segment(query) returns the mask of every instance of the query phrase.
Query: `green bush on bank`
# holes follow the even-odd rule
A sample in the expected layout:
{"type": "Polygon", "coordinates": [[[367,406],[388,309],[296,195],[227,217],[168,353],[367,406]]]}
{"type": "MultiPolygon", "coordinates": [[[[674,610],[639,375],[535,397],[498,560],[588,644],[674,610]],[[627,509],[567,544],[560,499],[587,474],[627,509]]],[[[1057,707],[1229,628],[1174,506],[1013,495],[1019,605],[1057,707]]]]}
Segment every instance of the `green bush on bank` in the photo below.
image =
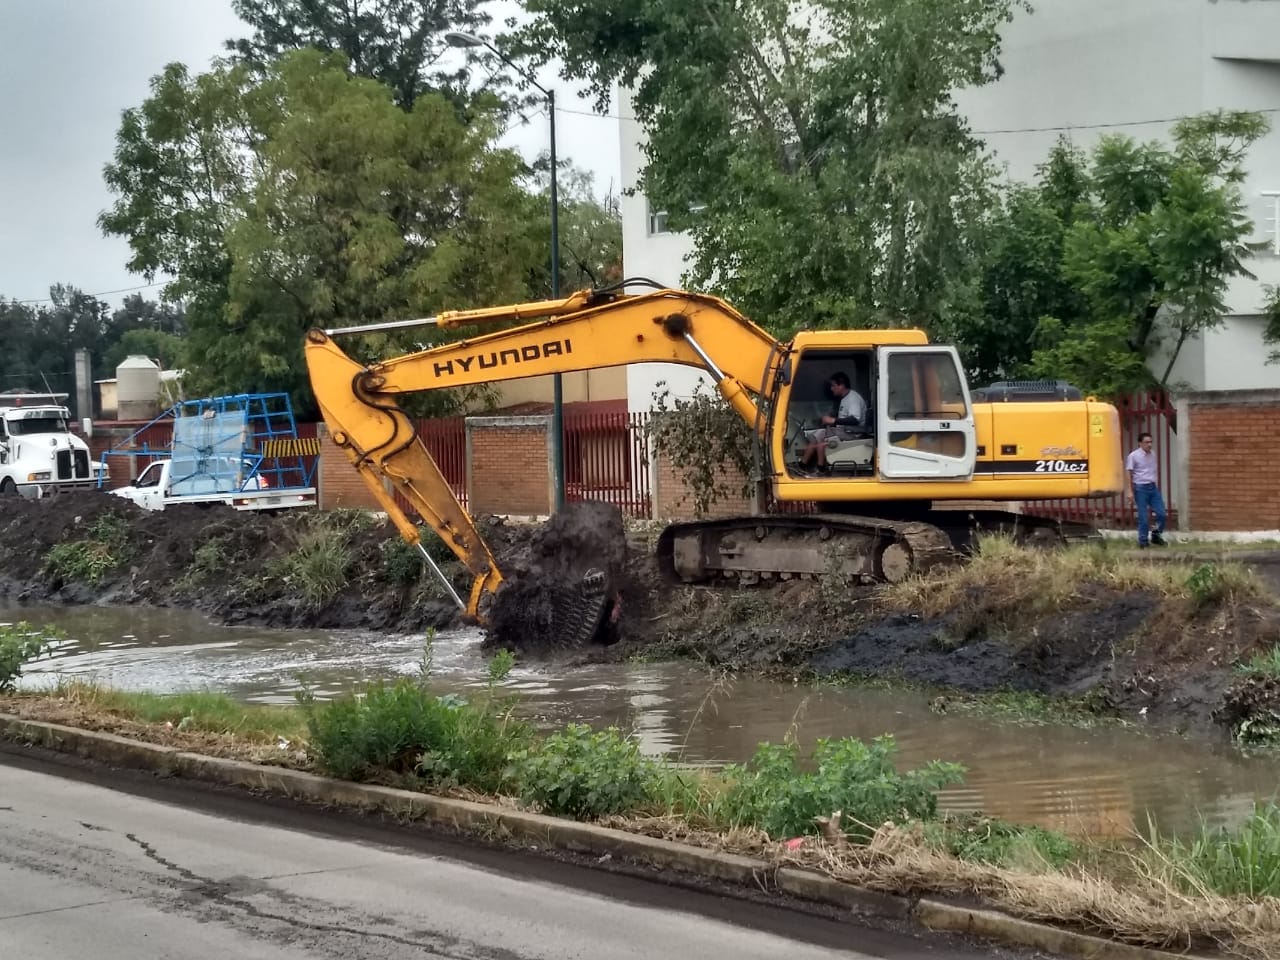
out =
{"type": "Polygon", "coordinates": [[[472,701],[434,694],[412,679],[371,685],[364,693],[322,703],[302,694],[313,758],[325,772],[348,780],[414,780],[426,785],[454,785],[491,793],[508,793],[550,814],[589,820],[619,814],[678,816],[709,829],[758,828],[777,840],[819,832],[819,819],[842,811],[842,828],[851,839],[866,840],[881,823],[936,817],[938,789],[962,779],[963,767],[938,761],[901,774],[893,767],[894,740],[886,735],[868,744],[852,738],[819,741],[806,771],[797,744],[762,744],[749,763],[727,767],[719,774],[697,775],[643,755],[635,741],[614,728],[598,731],[578,724],[544,737],[513,717],[510,702],[496,695],[494,685],[510,665],[494,670],[487,693],[472,701]]]}
{"type": "Polygon", "coordinates": [[[49,653],[55,642],[64,637],[60,630],[50,627],[36,628],[26,621],[9,625],[0,625],[0,693],[11,692],[22,675],[24,665],[49,653]]]}
{"type": "Polygon", "coordinates": [[[45,559],[46,567],[53,574],[72,580],[83,580],[96,585],[108,574],[132,558],[134,552],[129,540],[130,525],[124,517],[110,512],[101,515],[89,525],[85,539],[57,543],[48,552],[45,559]]]}
{"type": "Polygon", "coordinates": [[[898,774],[892,763],[896,746],[892,736],[882,736],[867,744],[853,738],[818,741],[812,757],[813,772],[801,771],[798,745],[793,742],[782,744],[761,744],[748,764],[727,766],[723,774],[727,787],[721,814],[731,826],[756,826],[775,839],[816,832],[819,817],[828,817],[840,810],[842,830],[853,840],[866,840],[885,821],[925,820],[937,816],[937,792],[945,786],[962,781],[964,769],[958,765],[934,761],[922,768],[898,774]]]}

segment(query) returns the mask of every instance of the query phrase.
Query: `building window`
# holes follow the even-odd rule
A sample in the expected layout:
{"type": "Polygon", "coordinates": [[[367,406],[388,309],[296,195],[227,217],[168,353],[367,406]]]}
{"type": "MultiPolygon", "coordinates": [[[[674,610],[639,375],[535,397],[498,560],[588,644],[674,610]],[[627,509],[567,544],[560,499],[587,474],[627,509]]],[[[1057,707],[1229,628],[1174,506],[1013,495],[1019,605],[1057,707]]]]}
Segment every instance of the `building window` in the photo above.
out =
{"type": "Polygon", "coordinates": [[[648,212],[648,234],[652,236],[669,233],[670,231],[667,225],[668,212],[664,210],[660,211],[654,211],[651,206],[647,206],[648,212]]]}
{"type": "Polygon", "coordinates": [[[1270,208],[1269,214],[1265,219],[1269,244],[1274,255],[1280,256],[1280,190],[1266,190],[1261,192],[1261,196],[1266,199],[1270,208]]]}

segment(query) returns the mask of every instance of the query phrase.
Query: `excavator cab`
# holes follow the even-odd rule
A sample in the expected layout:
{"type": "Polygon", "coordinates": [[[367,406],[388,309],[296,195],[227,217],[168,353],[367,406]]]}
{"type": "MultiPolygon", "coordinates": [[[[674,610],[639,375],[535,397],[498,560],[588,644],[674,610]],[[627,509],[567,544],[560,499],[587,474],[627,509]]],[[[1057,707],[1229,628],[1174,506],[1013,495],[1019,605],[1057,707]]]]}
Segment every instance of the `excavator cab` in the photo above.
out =
{"type": "MultiPolygon", "coordinates": [[[[774,425],[781,430],[781,474],[810,483],[889,480],[970,480],[974,473],[976,454],[974,410],[960,361],[954,348],[940,345],[805,345],[806,334],[798,336],[786,376],[780,378],[779,408],[785,410],[785,420],[774,425]],[[830,393],[832,377],[844,372],[867,408],[862,424],[829,430],[824,453],[831,472],[826,476],[812,477],[795,470],[799,459],[823,415],[835,413],[839,402],[830,393]]],[[[827,340],[830,334],[810,335],[827,340]]]]}

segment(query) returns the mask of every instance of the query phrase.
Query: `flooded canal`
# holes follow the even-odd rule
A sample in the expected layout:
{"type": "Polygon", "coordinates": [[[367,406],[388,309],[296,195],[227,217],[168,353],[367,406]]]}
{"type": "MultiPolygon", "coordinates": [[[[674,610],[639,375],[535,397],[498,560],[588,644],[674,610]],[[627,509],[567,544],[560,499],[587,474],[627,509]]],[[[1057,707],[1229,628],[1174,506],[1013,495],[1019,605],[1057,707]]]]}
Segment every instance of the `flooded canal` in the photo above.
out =
{"type": "MultiPolygon", "coordinates": [[[[1245,756],[1221,744],[1119,728],[1087,729],[1023,725],[933,712],[926,697],[915,693],[785,684],[741,678],[722,683],[690,665],[611,664],[563,671],[539,666],[520,666],[504,686],[521,699],[521,711],[539,723],[587,722],[633,730],[646,751],[696,763],[714,764],[745,760],[761,740],[781,740],[793,726],[804,745],[820,737],[894,735],[904,767],[942,758],[967,766],[966,783],[943,794],[943,807],[957,811],[979,810],[1012,820],[1091,834],[1126,835],[1145,828],[1149,816],[1165,830],[1186,830],[1202,816],[1214,823],[1238,821],[1256,798],[1273,795],[1279,760],[1268,756],[1245,756]]],[[[57,624],[70,638],[52,658],[31,666],[23,683],[28,688],[46,686],[63,677],[84,679],[123,689],[168,692],[185,689],[215,689],[252,703],[289,703],[304,684],[320,697],[332,696],[368,680],[418,674],[423,637],[221,627],[180,609],[0,608],[0,620],[57,624]]],[[[432,684],[442,692],[465,692],[483,685],[485,669],[475,632],[461,631],[439,635],[434,642],[432,684]]]]}

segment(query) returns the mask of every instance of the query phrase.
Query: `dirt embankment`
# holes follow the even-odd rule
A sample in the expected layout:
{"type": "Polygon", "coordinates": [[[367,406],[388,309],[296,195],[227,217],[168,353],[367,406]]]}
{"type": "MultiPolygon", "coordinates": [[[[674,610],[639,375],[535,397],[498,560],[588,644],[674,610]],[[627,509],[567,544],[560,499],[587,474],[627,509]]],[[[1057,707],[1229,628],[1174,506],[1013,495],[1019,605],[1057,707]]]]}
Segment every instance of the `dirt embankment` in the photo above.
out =
{"type": "MultiPolygon", "coordinates": [[[[616,509],[591,503],[571,505],[564,515],[540,527],[481,517],[478,525],[508,580],[492,610],[489,646],[509,646],[526,656],[553,657],[566,665],[605,660],[687,658],[730,669],[795,674],[841,674],[901,680],[966,693],[1017,691],[1084,699],[1099,709],[1185,726],[1222,725],[1280,730],[1280,678],[1242,675],[1236,665],[1280,647],[1280,604],[1274,588],[1233,562],[1159,562],[1113,550],[1052,554],[997,548],[960,568],[894,588],[858,587],[825,579],[735,590],[680,587],[663,582],[653,558],[654,529],[626,526],[616,509]],[[567,649],[547,628],[553,588],[576,589],[591,568],[604,576],[603,642],[567,649]]],[[[130,604],[191,607],[227,623],[414,631],[458,625],[457,609],[388,522],[342,511],[261,516],[219,508],[176,508],[154,515],[96,491],[40,502],[0,501],[0,598],[32,602],[130,604]]],[[[465,597],[471,578],[437,541],[428,545],[465,597]]]]}

